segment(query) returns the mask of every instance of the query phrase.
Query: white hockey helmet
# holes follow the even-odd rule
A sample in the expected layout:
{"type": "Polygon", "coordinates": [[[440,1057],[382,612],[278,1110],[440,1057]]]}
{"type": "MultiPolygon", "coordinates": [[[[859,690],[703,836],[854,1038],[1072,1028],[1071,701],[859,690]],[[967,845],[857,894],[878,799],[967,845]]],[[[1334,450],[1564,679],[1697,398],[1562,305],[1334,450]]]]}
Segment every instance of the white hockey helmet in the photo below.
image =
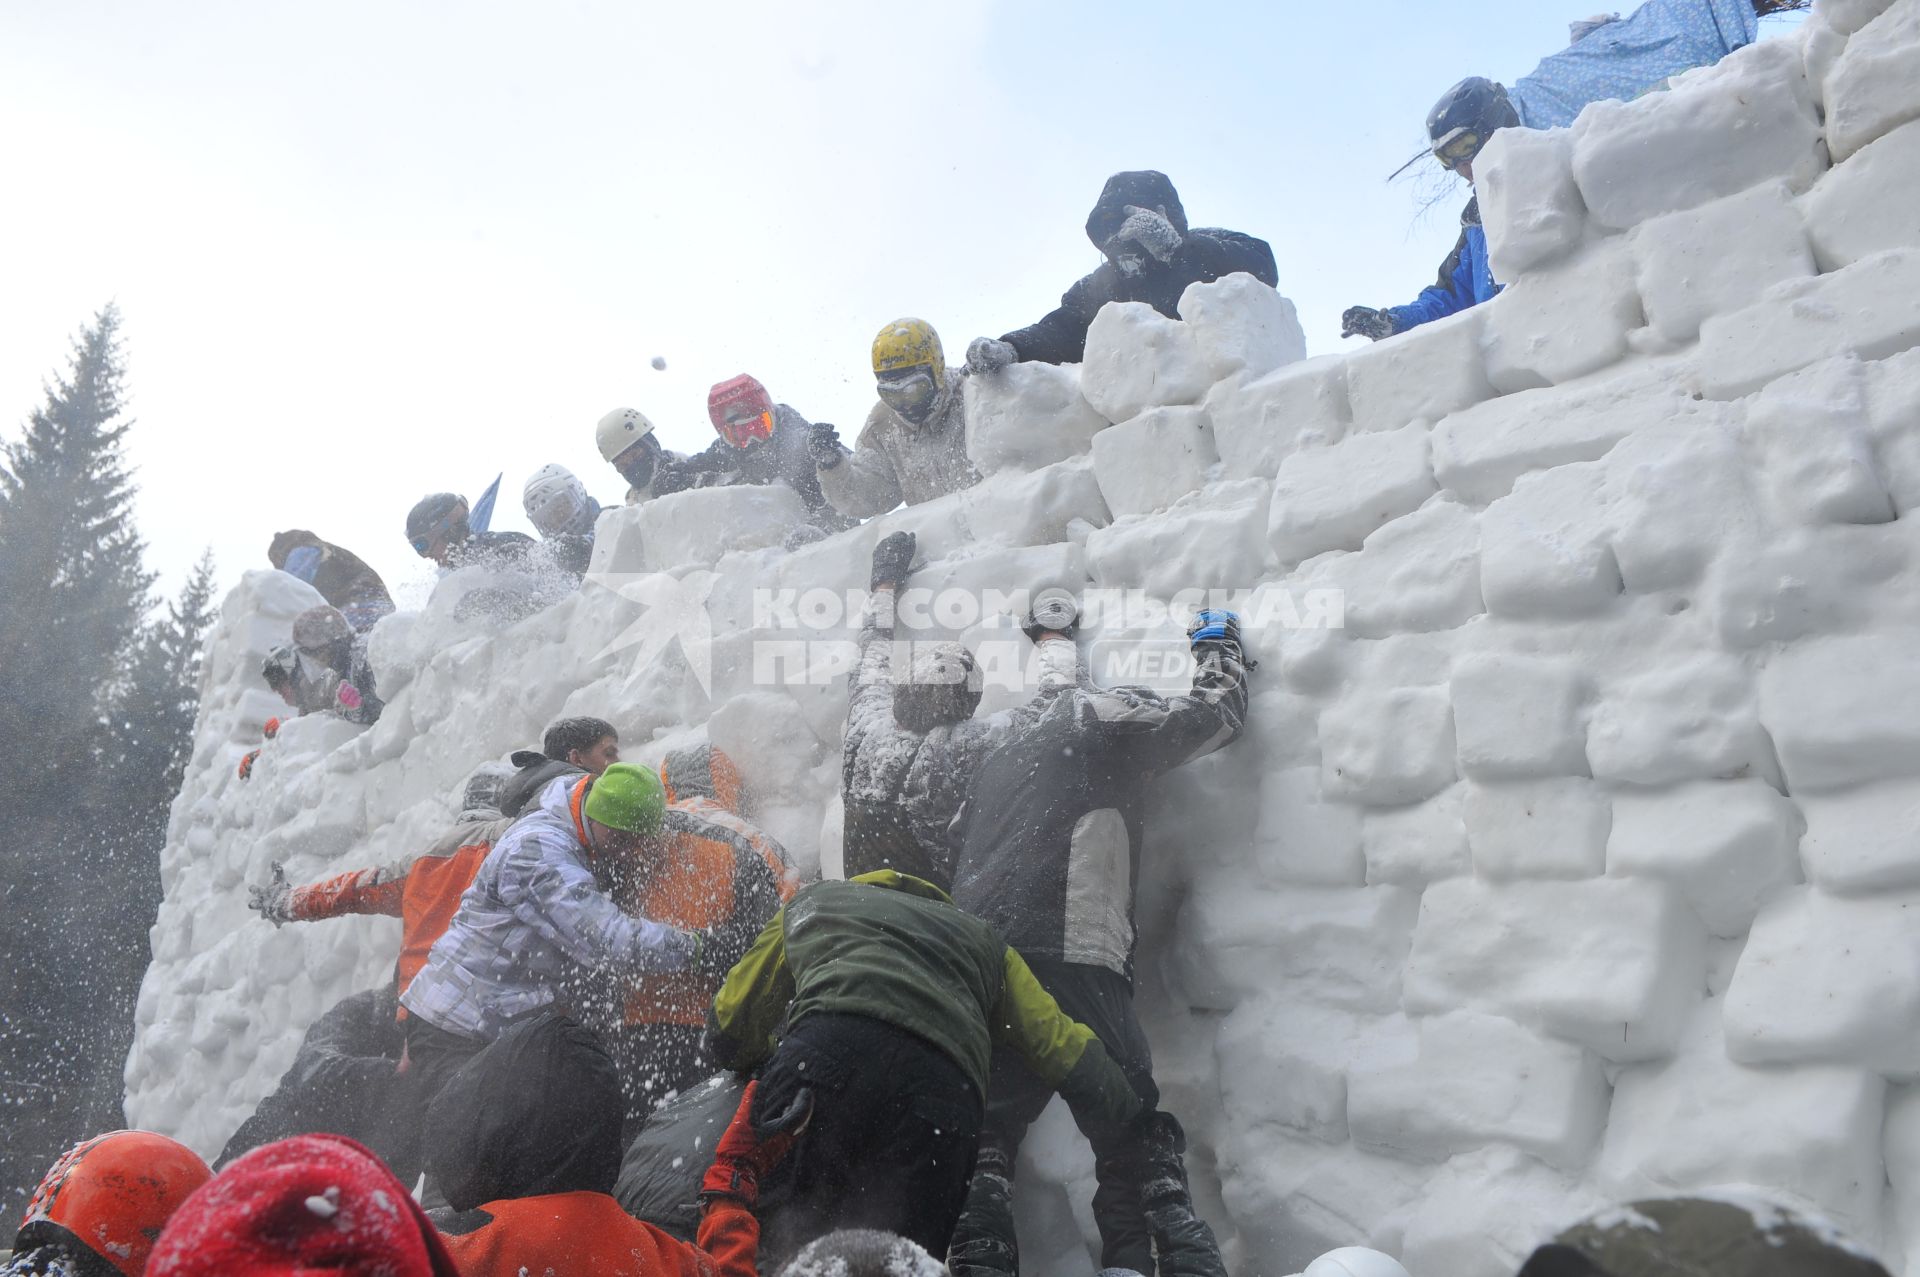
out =
{"type": "Polygon", "coordinates": [[[582,482],[563,466],[551,463],[542,467],[529,478],[523,492],[523,505],[528,518],[543,536],[549,537],[572,531],[590,510],[590,500],[582,482]]]}
{"type": "Polygon", "coordinates": [[[1300,1277],[1409,1277],[1407,1270],[1395,1259],[1379,1251],[1361,1247],[1344,1247],[1325,1253],[1308,1265],[1300,1277]]]}
{"type": "Polygon", "coordinates": [[[645,415],[632,408],[619,408],[605,414],[597,424],[596,441],[603,459],[611,463],[630,448],[652,434],[655,426],[645,415]]]}

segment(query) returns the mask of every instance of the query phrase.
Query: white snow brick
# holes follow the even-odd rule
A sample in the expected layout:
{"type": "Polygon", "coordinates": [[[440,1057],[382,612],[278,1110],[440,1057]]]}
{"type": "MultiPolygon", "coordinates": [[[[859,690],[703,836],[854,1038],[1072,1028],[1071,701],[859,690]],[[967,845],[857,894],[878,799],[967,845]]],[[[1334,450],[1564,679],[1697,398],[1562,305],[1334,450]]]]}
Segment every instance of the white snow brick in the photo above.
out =
{"type": "Polygon", "coordinates": [[[1920,699],[1920,654],[1906,635],[1820,636],[1789,647],[1772,657],[1759,679],[1761,715],[1773,738],[1790,792],[1837,789],[1882,778],[1920,775],[1920,716],[1913,712],[1920,699]]]}
{"type": "Polygon", "coordinates": [[[1618,362],[1627,352],[1627,333],[1644,322],[1630,245],[1618,237],[1595,242],[1563,261],[1531,271],[1514,280],[1486,309],[1484,352],[1488,383],[1502,393],[1565,383],[1618,362]]]}
{"type": "Polygon", "coordinates": [[[1409,1272],[1425,1277],[1504,1277],[1519,1270],[1542,1240],[1551,1237],[1572,1222],[1613,1205],[1566,1175],[1519,1151],[1495,1144],[1453,1157],[1407,1206],[1396,1252],[1409,1272]]]}
{"type": "Polygon", "coordinates": [[[1754,304],[1775,284],[1813,276],[1817,270],[1806,227],[1785,183],[1775,181],[1686,210],[1658,217],[1639,226],[1628,236],[1637,266],[1638,287],[1648,322],[1660,336],[1678,345],[1694,341],[1704,320],[1754,304]]]}
{"type": "Polygon", "coordinates": [[[1865,373],[1870,429],[1874,437],[1877,460],[1896,506],[1903,514],[1920,506],[1920,348],[1866,366],[1865,373]]]}
{"type": "Polygon", "coordinates": [[[1585,751],[1584,707],[1591,691],[1582,672],[1564,660],[1487,651],[1465,656],[1452,671],[1451,688],[1460,773],[1473,780],[1496,780],[1558,775],[1586,776],[1589,772],[1585,751]]]}
{"type": "Polygon", "coordinates": [[[989,476],[1007,470],[1034,470],[1086,452],[1095,434],[1105,428],[1108,422],[1081,394],[1080,367],[1021,361],[987,376],[967,376],[964,386],[968,454],[981,474],[989,476]]]}
{"type": "Polygon", "coordinates": [[[638,507],[644,559],[648,571],[659,571],[688,566],[713,566],[728,552],[780,545],[788,534],[806,522],[806,512],[797,493],[784,485],[740,485],[687,491],[651,499],[638,507]]]}
{"type": "Polygon", "coordinates": [[[1697,388],[1714,399],[1738,399],[1789,373],[1823,359],[1851,353],[1864,360],[1880,360],[1920,344],[1920,249],[1895,249],[1868,257],[1829,274],[1776,287],[1760,304],[1709,319],[1702,326],[1697,388]]]}
{"type": "Polygon", "coordinates": [[[1877,18],[1889,8],[1895,0],[1813,0],[1811,21],[1822,23],[1839,35],[1849,36],[1877,18]]]}
{"type": "Polygon", "coordinates": [[[1690,404],[1669,423],[1642,430],[1625,439],[1605,458],[1607,504],[1614,529],[1612,544],[1625,590],[1641,592],[1689,587],[1698,582],[1722,548],[1735,552],[1753,539],[1759,518],[1751,485],[1752,472],[1737,430],[1738,410],[1723,404],[1690,404]]]}
{"type": "Polygon", "coordinates": [[[1843,161],[1875,139],[1920,116],[1920,1],[1900,0],[1855,32],[1829,73],[1824,85],[1827,140],[1835,162],[1843,161]]]}
{"type": "Polygon", "coordinates": [[[1492,397],[1495,392],[1487,377],[1482,341],[1488,306],[1479,306],[1345,354],[1349,403],[1355,430],[1396,430],[1415,420],[1432,421],[1492,397]]]}
{"type": "Polygon", "coordinates": [[[1815,257],[1822,271],[1832,271],[1888,249],[1920,247],[1920,221],[1912,207],[1912,193],[1920,188],[1920,119],[1880,136],[1834,170],[1800,200],[1815,257]]]}
{"type": "Polygon", "coordinates": [[[1847,358],[1825,361],[1771,383],[1752,401],[1747,414],[1747,439],[1760,464],[1762,490],[1775,517],[1785,522],[1812,525],[1831,523],[1881,524],[1895,517],[1891,499],[1880,477],[1867,431],[1868,413],[1858,360],[1847,358]]]}
{"type": "Polygon", "coordinates": [[[1306,342],[1294,303],[1249,273],[1235,272],[1213,282],[1194,282],[1185,289],[1175,309],[1190,330],[1214,382],[1243,370],[1256,378],[1305,358],[1306,342]]]}
{"type": "Polygon", "coordinates": [[[1803,822],[1795,806],[1762,780],[1692,782],[1664,790],[1623,789],[1614,794],[1612,829],[1606,852],[1607,871],[1614,876],[1645,876],[1674,882],[1714,936],[1730,938],[1745,935],[1762,903],[1778,890],[1801,880],[1796,847],[1803,822]]]}
{"type": "Polygon", "coordinates": [[[1092,451],[1094,468],[1105,503],[1115,517],[1148,513],[1162,509],[1205,484],[1210,469],[1218,460],[1210,422],[1203,406],[1155,407],[1128,421],[1116,424],[1094,436],[1092,451]]]}
{"type": "Polygon", "coordinates": [[[1730,657],[1704,653],[1683,659],[1674,659],[1604,690],[1591,713],[1586,754],[1596,778],[1631,784],[1660,785],[1685,780],[1771,774],[1773,763],[1769,741],[1761,728],[1753,682],[1742,663],[1730,657]]]}
{"type": "Polygon", "coordinates": [[[1168,960],[1172,988],[1193,1007],[1231,1009],[1247,999],[1277,992],[1323,1006],[1382,1014],[1396,1011],[1401,998],[1401,978],[1420,901],[1418,894],[1399,887],[1333,888],[1291,887],[1275,892],[1250,891],[1244,882],[1225,882],[1201,888],[1183,904],[1176,926],[1178,941],[1168,960]]]}
{"type": "Polygon", "coordinates": [[[1497,616],[1533,618],[1589,615],[1609,607],[1624,588],[1612,547],[1604,500],[1606,472],[1598,462],[1563,467],[1522,477],[1510,494],[1490,504],[1481,520],[1481,592],[1489,612],[1497,616]]]}
{"type": "Polygon", "coordinates": [[[646,570],[641,522],[644,505],[624,506],[604,509],[595,526],[593,551],[589,569],[589,575],[637,573],[646,570]]]}
{"type": "Polygon", "coordinates": [[[1920,888],[1920,780],[1891,780],[1832,794],[1809,794],[1799,799],[1806,826],[1799,853],[1808,879],[1824,891],[1836,895],[1861,895],[1920,888]]]}
{"type": "MultiPolygon", "coordinates": [[[[979,543],[1036,546],[1070,540],[1076,529],[1106,526],[1112,517],[1101,492],[1090,457],[1079,456],[1023,474],[999,474],[946,499],[955,501],[963,539],[952,550],[979,543]]],[[[859,566],[861,582],[866,579],[866,556],[848,551],[848,557],[859,566]]],[[[882,531],[890,530],[907,512],[868,523],[880,523],[882,531]]],[[[923,540],[920,553],[926,554],[930,547],[923,540]]]]}
{"type": "Polygon", "coordinates": [[[1321,747],[1321,783],[1327,794],[1372,806],[1393,806],[1421,800],[1439,792],[1456,779],[1452,706],[1443,688],[1397,688],[1384,690],[1363,688],[1353,691],[1322,712],[1319,723],[1321,747]]]}
{"type": "Polygon", "coordinates": [[[1365,884],[1366,868],[1361,846],[1361,809],[1348,803],[1332,801],[1323,793],[1319,768],[1301,767],[1266,772],[1260,780],[1259,816],[1253,839],[1254,862],[1263,878],[1276,885],[1295,883],[1319,886],[1360,886],[1365,884]]]}
{"type": "Polygon", "coordinates": [[[1528,390],[1489,401],[1445,417],[1434,429],[1432,450],[1435,473],[1441,487],[1472,503],[1485,504],[1507,494],[1521,474],[1602,457],[1629,433],[1677,414],[1686,400],[1668,365],[1656,362],[1608,371],[1566,386],[1528,390]]]}
{"type": "Polygon", "coordinates": [[[1366,810],[1361,824],[1368,885],[1394,884],[1418,888],[1442,878],[1470,875],[1473,866],[1462,812],[1466,786],[1458,784],[1423,802],[1396,808],[1366,810]]]}
{"type": "Polygon", "coordinates": [[[1463,507],[1451,501],[1437,500],[1369,535],[1360,552],[1323,558],[1316,563],[1305,583],[1311,588],[1337,588],[1345,591],[1344,627],[1355,637],[1379,638],[1398,633],[1452,629],[1484,611],[1479,582],[1479,538],[1477,520],[1463,507]]]}
{"type": "MultiPolygon", "coordinates": [[[[1395,1212],[1426,1197],[1433,1168],[1367,1153],[1347,1143],[1332,1145],[1290,1135],[1270,1125],[1247,1127],[1228,1123],[1218,1150],[1223,1199],[1232,1214],[1250,1273],[1298,1273],[1327,1250],[1363,1239],[1387,1244],[1372,1232],[1395,1212]]],[[[1093,1271],[1081,1251],[1082,1273],[1093,1271]]],[[[1511,1272],[1513,1264],[1504,1269],[1485,1269],[1489,1274],[1511,1272]]],[[[1440,1268],[1419,1269],[1440,1277],[1440,1268]]]]}
{"type": "Polygon", "coordinates": [[[1269,538],[1280,564],[1291,565],[1333,548],[1358,550],[1367,536],[1389,521],[1418,509],[1437,489],[1429,458],[1429,431],[1424,423],[1416,422],[1400,429],[1357,434],[1328,446],[1298,450],[1280,464],[1270,513],[1269,538]]]}
{"type": "Polygon", "coordinates": [[[1259,999],[1239,1006],[1224,1018],[1214,1044],[1218,1076],[1226,1108],[1235,1114],[1235,1122],[1257,1127],[1278,1126],[1328,1143],[1344,1143],[1348,1137],[1347,1108],[1347,1057],[1362,1028],[1353,1015],[1306,1004],[1259,999]]]}
{"type": "Polygon", "coordinates": [[[1476,877],[1495,881],[1528,878],[1574,879],[1596,877],[1604,871],[1611,815],[1606,792],[1582,778],[1556,778],[1469,785],[1463,809],[1476,877]]]}
{"type": "Polygon", "coordinates": [[[1496,280],[1514,281],[1564,255],[1580,242],[1587,212],[1572,172],[1572,132],[1564,128],[1543,130],[1512,128],[1497,131],[1473,161],[1475,188],[1487,241],[1492,274],[1496,280]]]}
{"type": "Polygon", "coordinates": [[[1162,514],[1151,517],[1135,517],[1092,532],[1085,543],[1094,583],[1105,587],[1143,591],[1152,598],[1171,599],[1184,590],[1246,590],[1269,575],[1270,554],[1265,533],[1270,486],[1256,479],[1217,485],[1162,514]]]}
{"type": "Polygon", "coordinates": [[[1326,356],[1286,367],[1255,380],[1243,371],[1218,383],[1209,391],[1204,404],[1212,423],[1215,442],[1226,474],[1231,477],[1273,477],[1286,457],[1303,448],[1328,445],[1344,437],[1350,424],[1344,357],[1326,356]]]}
{"type": "Polygon", "coordinates": [[[1424,893],[1404,980],[1403,1006],[1411,1014],[1437,1014],[1468,1007],[1503,1015],[1591,1048],[1612,1061],[1659,1058],[1671,1052],[1691,1010],[1705,993],[1704,938],[1701,925],[1670,886],[1648,881],[1599,877],[1581,880],[1491,883],[1473,879],[1450,879],[1430,885],[1424,893]]]}
{"type": "Polygon", "coordinates": [[[1598,1057],[1581,1047],[1542,1038],[1508,1019],[1463,1010],[1419,1022],[1416,1058],[1406,1061],[1356,1063],[1348,1078],[1347,1119],[1355,1145],[1378,1152],[1438,1160],[1491,1143],[1506,1143],[1563,1168],[1579,1170],[1604,1128],[1609,1091],[1598,1057]]]}
{"type": "Polygon", "coordinates": [[[1829,896],[1811,886],[1788,891],[1760,910],[1724,998],[1723,1019],[1729,1057],[1750,1065],[1820,1062],[1860,1065],[1884,1073],[1911,1076],[1920,1072],[1920,929],[1914,926],[1920,910],[1910,898],[1852,900],[1829,896]]]}
{"type": "Polygon", "coordinates": [[[1709,1007],[1690,1028],[1680,1052],[1671,1062],[1628,1068],[1617,1075],[1609,1124],[1597,1166],[1597,1185],[1617,1202],[1728,1186],[1759,1185],[1804,1199],[1869,1237],[1876,1228],[1883,1181],[1880,1144],[1886,1087],[1882,1078],[1857,1067],[1747,1068],[1730,1059],[1719,1030],[1719,1018],[1709,1007]]]}
{"type": "Polygon", "coordinates": [[[1213,381],[1192,329],[1180,321],[1164,317],[1147,304],[1138,302],[1111,302],[1104,305],[1089,326],[1081,375],[1081,392],[1096,411],[1112,422],[1126,422],[1152,407],[1200,403],[1213,381]]]}
{"type": "Polygon", "coordinates": [[[1807,189],[1827,166],[1820,125],[1796,42],[1781,40],[1756,43],[1708,67],[1677,76],[1671,91],[1646,94],[1632,102],[1593,102],[1573,124],[1573,173],[1590,214],[1603,227],[1625,230],[1665,213],[1690,208],[1773,179],[1784,179],[1796,192],[1807,189]]]}
{"type": "Polygon", "coordinates": [[[1833,67],[1844,50],[1848,36],[1836,29],[1816,11],[1801,27],[1806,74],[1817,104],[1824,114],[1825,96],[1825,85],[1833,67]]]}

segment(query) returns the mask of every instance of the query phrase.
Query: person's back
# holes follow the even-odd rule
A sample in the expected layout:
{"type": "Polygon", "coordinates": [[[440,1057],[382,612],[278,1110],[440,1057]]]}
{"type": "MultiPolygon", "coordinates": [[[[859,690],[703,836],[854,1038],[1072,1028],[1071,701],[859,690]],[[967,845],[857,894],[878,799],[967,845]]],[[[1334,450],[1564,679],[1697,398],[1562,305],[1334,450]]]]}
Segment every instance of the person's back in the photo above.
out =
{"type": "Polygon", "coordinates": [[[364,632],[396,607],[380,575],[355,554],[302,528],[277,533],[270,545],[268,557],[272,566],[312,585],[329,604],[341,610],[356,632],[364,632]]]}

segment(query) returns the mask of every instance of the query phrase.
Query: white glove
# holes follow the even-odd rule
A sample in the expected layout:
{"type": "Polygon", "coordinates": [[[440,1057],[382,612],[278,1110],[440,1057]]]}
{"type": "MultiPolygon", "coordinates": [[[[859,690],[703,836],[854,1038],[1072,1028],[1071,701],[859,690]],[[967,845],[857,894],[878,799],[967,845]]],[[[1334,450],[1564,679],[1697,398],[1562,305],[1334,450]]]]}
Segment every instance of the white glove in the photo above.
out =
{"type": "Polygon", "coordinates": [[[248,908],[259,913],[277,928],[292,919],[290,910],[292,889],[285,876],[282,864],[274,861],[271,866],[272,876],[267,884],[248,886],[248,908]]]}
{"type": "Polygon", "coordinates": [[[1181,234],[1165,216],[1154,210],[1128,205],[1126,209],[1127,216],[1113,236],[1113,240],[1129,240],[1137,244],[1162,264],[1168,263],[1183,241],[1181,234]]]}
{"type": "Polygon", "coordinates": [[[1018,352],[1010,343],[996,338],[982,337],[973,340],[967,349],[966,367],[970,373],[979,374],[991,373],[1008,366],[1018,360],[1018,352]]]}

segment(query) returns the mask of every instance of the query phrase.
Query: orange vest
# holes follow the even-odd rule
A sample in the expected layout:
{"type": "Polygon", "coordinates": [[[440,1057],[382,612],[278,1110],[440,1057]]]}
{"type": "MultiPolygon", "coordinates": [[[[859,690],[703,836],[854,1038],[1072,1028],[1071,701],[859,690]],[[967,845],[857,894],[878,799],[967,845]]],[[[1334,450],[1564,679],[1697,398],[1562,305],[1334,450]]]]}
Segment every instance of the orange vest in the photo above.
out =
{"type": "Polygon", "coordinates": [[[480,1209],[493,1219],[470,1233],[443,1236],[447,1249],[463,1277],[514,1277],[550,1273],[573,1277],[726,1277],[754,1273],[750,1257],[744,1270],[736,1262],[721,1268],[704,1252],[628,1215],[610,1195],[579,1191],[487,1203],[480,1209]]]}
{"type": "Polygon", "coordinates": [[[396,965],[397,988],[402,994],[426,963],[432,947],[448,928],[466,891],[492,848],[491,842],[466,845],[447,856],[422,856],[414,861],[406,877],[401,900],[402,942],[396,965]]]}

